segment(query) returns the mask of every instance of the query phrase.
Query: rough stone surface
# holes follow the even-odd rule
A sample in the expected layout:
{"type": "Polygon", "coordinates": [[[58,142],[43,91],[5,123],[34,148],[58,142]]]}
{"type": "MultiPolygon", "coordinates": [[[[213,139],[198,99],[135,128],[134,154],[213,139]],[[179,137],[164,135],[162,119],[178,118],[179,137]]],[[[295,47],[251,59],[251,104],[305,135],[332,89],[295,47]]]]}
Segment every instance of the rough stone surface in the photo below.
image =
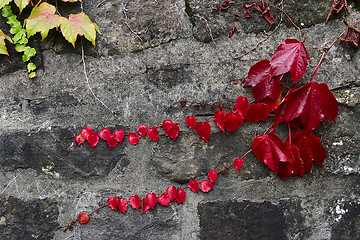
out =
{"type": "MultiPolygon", "coordinates": [[[[246,123],[233,133],[224,133],[211,121],[212,132],[208,144],[184,124],[180,124],[181,133],[176,141],[168,138],[161,129],[158,143],[141,137],[137,146],[130,145],[125,138],[122,145],[110,150],[102,139],[94,150],[87,144],[78,146],[72,138],[88,125],[98,131],[107,126],[111,131],[122,128],[126,133],[135,132],[138,125],[158,126],[167,118],[181,123],[187,116],[194,115],[199,121],[213,118],[213,112],[210,106],[194,108],[203,101],[209,104],[231,106],[239,95],[252,99],[250,88],[243,88],[240,82],[253,64],[272,55],[280,43],[287,38],[299,40],[299,33],[280,10],[272,9],[276,22],[272,27],[254,11],[253,18],[235,20],[233,14],[242,12],[240,5],[234,5],[227,11],[215,12],[211,10],[215,2],[195,0],[89,0],[83,2],[83,10],[100,27],[101,35],[97,35],[96,47],[84,39],[83,44],[88,82],[85,76],[81,52],[81,38],[77,39],[75,49],[55,30],[50,31],[48,38],[41,42],[39,34],[31,38],[30,45],[36,48],[38,53],[34,59],[38,67],[37,78],[30,80],[20,56],[10,44],[6,44],[11,57],[0,55],[0,239],[7,239],[209,239],[355,239],[359,238],[360,167],[359,80],[360,50],[346,43],[332,47],[320,67],[315,80],[320,83],[326,82],[338,101],[340,110],[335,124],[325,121],[326,131],[321,127],[316,131],[327,150],[327,157],[322,168],[316,165],[304,178],[294,176],[281,181],[252,154],[246,156],[241,172],[232,167],[220,174],[213,190],[208,193],[196,193],[186,190],[187,198],[183,204],[173,203],[168,207],[158,205],[145,214],[129,208],[125,216],[107,207],[92,215],[89,223],[75,227],[73,231],[63,231],[82,212],[90,212],[106,203],[108,197],[117,196],[127,198],[137,193],[141,198],[153,192],[160,196],[170,186],[185,187],[189,180],[195,178],[202,180],[211,169],[220,170],[248,151],[254,137],[268,129],[272,120],[261,124],[246,123]],[[112,113],[95,99],[89,88],[105,104],[117,114],[112,113]],[[228,34],[233,25],[238,29],[230,39],[228,34]],[[187,100],[187,106],[181,107],[180,100],[187,100]]],[[[311,60],[306,74],[297,84],[309,82],[322,54],[320,48],[329,46],[348,25],[355,23],[360,17],[354,1],[348,0],[350,15],[342,13],[334,16],[325,24],[331,1],[290,0],[286,1],[270,1],[283,8],[301,28],[311,60]]],[[[64,17],[81,11],[81,3],[60,3],[57,8],[64,17]]],[[[4,18],[0,17],[0,29],[9,35],[9,29],[4,18]]],[[[284,140],[287,135],[288,129],[277,126],[277,132],[284,140]]],[[[290,76],[285,76],[286,84],[291,85],[290,76]]],[[[23,16],[29,13],[29,9],[24,9],[23,16]]]]}

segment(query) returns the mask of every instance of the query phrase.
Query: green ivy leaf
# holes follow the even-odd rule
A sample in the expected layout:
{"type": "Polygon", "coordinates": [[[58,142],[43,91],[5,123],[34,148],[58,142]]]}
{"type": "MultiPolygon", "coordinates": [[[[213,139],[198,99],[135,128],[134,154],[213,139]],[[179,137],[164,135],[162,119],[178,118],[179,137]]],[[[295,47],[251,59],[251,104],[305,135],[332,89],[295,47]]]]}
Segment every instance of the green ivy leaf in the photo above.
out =
{"type": "Polygon", "coordinates": [[[20,15],[22,11],[28,4],[29,6],[30,0],[14,0],[15,3],[18,7],[20,11],[20,15]]]}
{"type": "Polygon", "coordinates": [[[28,73],[31,73],[32,72],[37,68],[35,64],[33,63],[28,63],[27,67],[28,73]]]}
{"type": "Polygon", "coordinates": [[[16,25],[12,27],[11,26],[10,33],[13,34],[17,34],[22,28],[23,27],[19,24],[17,25],[16,25]]]}
{"type": "Polygon", "coordinates": [[[36,51],[35,49],[28,46],[26,47],[25,47],[23,56],[22,57],[23,61],[26,62],[30,60],[30,58],[36,55],[36,51]]]}
{"type": "Polygon", "coordinates": [[[42,3],[37,7],[33,8],[29,17],[26,21],[26,29],[28,37],[30,37],[36,33],[36,32],[40,32],[41,33],[42,39],[46,38],[50,29],[57,27],[60,25],[60,16],[56,15],[55,16],[56,9],[53,5],[46,3],[42,3]]]}
{"type": "Polygon", "coordinates": [[[15,49],[17,52],[21,52],[25,51],[25,48],[26,46],[22,44],[17,44],[15,45],[15,49]]]}
{"type": "Polygon", "coordinates": [[[21,29],[13,38],[14,43],[18,43],[21,39],[25,38],[26,40],[26,34],[25,29],[21,29]]]}
{"type": "MultiPolygon", "coordinates": [[[[9,4],[11,0],[0,0],[0,9],[9,4]]],[[[6,17],[5,15],[4,17],[6,17]]]]}
{"type": "Polygon", "coordinates": [[[61,31],[66,40],[72,44],[75,49],[75,42],[77,38],[77,35],[83,36],[90,41],[91,41],[95,47],[96,32],[100,32],[97,25],[94,23],[92,23],[88,16],[85,13],[81,12],[83,13],[74,14],[76,15],[72,14],[69,15],[69,19],[62,17],[60,18],[61,26],[60,24],[61,30],[61,31]]]}
{"type": "Polygon", "coordinates": [[[3,33],[1,29],[0,30],[0,54],[4,54],[9,56],[9,53],[8,55],[7,49],[5,45],[5,39],[6,39],[10,42],[12,43],[12,39],[8,36],[3,33]]]}
{"type": "Polygon", "coordinates": [[[33,78],[36,77],[36,73],[35,72],[31,72],[29,75],[29,78],[33,78]]]}

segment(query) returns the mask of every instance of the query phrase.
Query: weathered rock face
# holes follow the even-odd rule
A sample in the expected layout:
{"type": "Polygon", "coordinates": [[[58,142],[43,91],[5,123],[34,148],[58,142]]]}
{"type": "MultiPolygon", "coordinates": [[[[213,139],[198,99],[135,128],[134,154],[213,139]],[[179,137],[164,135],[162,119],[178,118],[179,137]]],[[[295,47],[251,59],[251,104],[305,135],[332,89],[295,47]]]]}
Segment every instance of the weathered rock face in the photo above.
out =
{"type": "MultiPolygon", "coordinates": [[[[344,87],[333,90],[340,109],[336,122],[317,132],[328,152],[323,168],[316,166],[303,178],[294,176],[281,181],[251,153],[244,160],[244,165],[240,172],[233,168],[223,172],[211,192],[205,194],[187,191],[187,199],[183,204],[173,203],[169,207],[159,206],[143,215],[130,207],[126,215],[106,208],[92,215],[88,224],[75,227],[73,231],[63,231],[80,212],[89,212],[106,203],[108,197],[117,196],[127,198],[135,194],[143,197],[153,192],[159,195],[169,186],[185,187],[189,179],[206,176],[210,169],[220,170],[250,149],[253,138],[267,129],[271,123],[257,124],[246,123],[233,133],[223,133],[213,122],[209,144],[183,124],[178,139],[173,142],[161,129],[158,143],[141,137],[137,146],[130,145],[127,141],[111,150],[102,139],[94,150],[87,144],[78,146],[72,138],[88,125],[98,131],[107,126],[111,131],[122,128],[126,133],[135,132],[138,125],[159,126],[163,120],[184,121],[186,116],[194,115],[198,121],[213,118],[213,112],[210,106],[196,110],[193,106],[204,101],[210,104],[223,103],[230,107],[239,95],[251,98],[251,89],[242,87],[239,83],[254,63],[271,56],[283,40],[298,38],[298,32],[278,9],[271,9],[276,22],[272,27],[254,10],[252,18],[235,20],[233,14],[242,13],[241,7],[236,5],[223,12],[212,12],[214,2],[194,0],[146,0],[124,1],[90,0],[83,3],[84,10],[99,27],[103,34],[97,36],[96,48],[84,40],[87,81],[84,74],[81,52],[81,39],[77,40],[75,49],[55,31],[51,31],[47,39],[40,42],[40,36],[31,37],[31,43],[38,51],[35,62],[39,67],[36,80],[29,80],[21,56],[7,43],[11,58],[0,54],[0,239],[283,239],[357,239],[359,235],[360,136],[359,79],[360,51],[346,43],[333,46],[320,67],[315,80],[320,83],[325,82],[332,88],[348,84],[344,87]],[[117,114],[112,113],[93,97],[89,87],[100,100],[117,114]],[[230,39],[228,34],[233,25],[238,29],[230,39]],[[186,100],[188,104],[181,108],[180,100],[186,100]]],[[[349,25],[355,23],[360,17],[353,1],[348,1],[351,15],[338,14],[324,25],[331,4],[328,0],[271,1],[286,11],[301,28],[311,58],[307,73],[299,82],[308,82],[322,54],[319,48],[328,46],[349,25]]],[[[63,16],[81,11],[80,3],[59,3],[59,10],[63,16]]],[[[288,130],[279,125],[276,132],[285,139],[288,130]]],[[[4,18],[0,17],[0,29],[9,34],[4,18]]]]}

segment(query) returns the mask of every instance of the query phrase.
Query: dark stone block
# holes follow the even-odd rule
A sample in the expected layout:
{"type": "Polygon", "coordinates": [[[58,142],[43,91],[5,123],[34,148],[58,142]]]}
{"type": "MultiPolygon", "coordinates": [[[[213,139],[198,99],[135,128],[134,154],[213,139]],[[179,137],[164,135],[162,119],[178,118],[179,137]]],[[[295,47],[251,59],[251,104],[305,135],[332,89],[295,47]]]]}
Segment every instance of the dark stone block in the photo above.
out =
{"type": "Polygon", "coordinates": [[[301,208],[298,203],[290,201],[281,201],[276,205],[266,201],[261,203],[246,201],[240,202],[226,201],[222,202],[209,202],[198,205],[198,210],[200,217],[200,239],[224,239],[228,240],[235,239],[289,239],[292,234],[298,226],[304,221],[300,214],[301,208]]]}
{"type": "Polygon", "coordinates": [[[59,225],[57,221],[58,217],[58,210],[57,203],[48,199],[40,200],[24,201],[11,197],[8,199],[0,199],[0,215],[1,219],[0,230],[0,239],[4,240],[17,239],[28,239],[47,240],[52,238],[59,225]]]}

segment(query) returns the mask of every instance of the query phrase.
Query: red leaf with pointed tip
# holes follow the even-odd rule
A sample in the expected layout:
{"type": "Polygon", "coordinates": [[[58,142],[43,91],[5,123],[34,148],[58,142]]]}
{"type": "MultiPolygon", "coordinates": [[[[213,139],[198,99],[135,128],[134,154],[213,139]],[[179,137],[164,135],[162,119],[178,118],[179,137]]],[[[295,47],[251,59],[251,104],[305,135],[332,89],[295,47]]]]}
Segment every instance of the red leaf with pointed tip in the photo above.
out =
{"type": "Polygon", "coordinates": [[[239,113],[235,113],[229,112],[225,115],[224,125],[227,131],[232,132],[233,132],[239,128],[243,123],[243,118],[239,113]]]}
{"type": "Polygon", "coordinates": [[[118,142],[115,138],[115,137],[114,135],[110,135],[107,140],[107,142],[108,146],[112,148],[116,147],[116,146],[118,142]]]}
{"type": "Polygon", "coordinates": [[[213,186],[209,180],[204,180],[202,181],[201,181],[200,185],[200,189],[204,192],[208,192],[213,189],[213,186]]]}
{"type": "Polygon", "coordinates": [[[174,186],[170,187],[168,187],[166,191],[167,195],[168,194],[170,201],[174,201],[176,199],[177,195],[178,192],[176,187],[174,186]]]}
{"type": "Polygon", "coordinates": [[[239,172],[240,170],[243,165],[243,159],[235,158],[234,161],[233,166],[234,164],[234,168],[235,166],[239,172]]]}
{"type": "Polygon", "coordinates": [[[149,206],[146,198],[145,197],[142,201],[142,213],[140,214],[143,214],[147,212],[150,208],[149,206]]]}
{"type": "Polygon", "coordinates": [[[225,116],[226,114],[224,110],[220,111],[217,110],[215,113],[215,115],[214,120],[218,127],[224,132],[225,132],[225,124],[224,126],[225,116]]]}
{"type": "Polygon", "coordinates": [[[241,96],[237,98],[235,102],[235,108],[237,112],[238,113],[244,118],[246,115],[248,111],[249,107],[249,103],[247,98],[241,96]]]}
{"type": "Polygon", "coordinates": [[[139,125],[137,128],[137,133],[138,133],[145,138],[147,130],[147,129],[146,125],[139,125]]]}
{"type": "Polygon", "coordinates": [[[260,16],[260,17],[264,17],[269,24],[271,25],[275,23],[275,20],[272,14],[271,15],[270,7],[267,7],[260,16]]]}
{"type": "Polygon", "coordinates": [[[88,142],[90,146],[94,149],[94,147],[98,144],[99,140],[98,134],[91,134],[93,135],[89,135],[88,138],[88,142]]]}
{"type": "Polygon", "coordinates": [[[277,174],[280,178],[281,179],[291,176],[292,174],[296,174],[301,176],[302,178],[305,172],[302,159],[300,157],[300,152],[298,148],[294,145],[288,142],[283,143],[287,149],[289,154],[288,155],[289,157],[287,162],[281,161],[279,165],[277,174]]]}
{"type": "Polygon", "coordinates": [[[197,192],[199,188],[199,184],[197,180],[193,179],[195,180],[190,180],[188,184],[189,187],[192,191],[197,192]]]}
{"type": "Polygon", "coordinates": [[[298,41],[295,39],[287,39],[281,43],[275,52],[270,59],[271,70],[271,74],[275,76],[284,74],[290,71],[291,78],[293,79],[293,84],[301,78],[306,72],[307,64],[310,60],[308,53],[303,43],[298,41]]]}
{"type": "Polygon", "coordinates": [[[94,133],[94,130],[90,127],[86,127],[88,128],[82,129],[80,133],[85,140],[88,140],[88,136],[91,135],[95,134],[94,133]]]}
{"type": "Polygon", "coordinates": [[[148,128],[147,133],[148,137],[152,140],[158,142],[159,137],[159,133],[156,127],[153,127],[149,129],[148,128]]]}
{"type": "Polygon", "coordinates": [[[161,205],[168,206],[169,206],[170,200],[169,196],[166,194],[162,194],[162,195],[158,197],[158,201],[161,205]]]}
{"type": "Polygon", "coordinates": [[[133,208],[138,210],[139,211],[141,201],[138,195],[133,195],[135,196],[131,196],[129,199],[130,204],[133,208]]]}
{"type": "Polygon", "coordinates": [[[186,192],[182,189],[178,189],[178,191],[176,201],[180,204],[184,202],[186,198],[186,192]]]}
{"type": "Polygon", "coordinates": [[[84,224],[88,223],[89,219],[90,219],[89,215],[83,212],[81,212],[78,216],[78,220],[80,224],[84,224]]]}
{"type": "Polygon", "coordinates": [[[309,171],[311,168],[313,164],[313,162],[317,162],[321,167],[323,162],[326,158],[327,154],[326,150],[322,144],[319,137],[314,134],[313,132],[306,130],[298,130],[298,131],[291,135],[291,139],[292,143],[298,147],[300,151],[300,156],[304,163],[305,172],[309,171]]]}
{"type": "Polygon", "coordinates": [[[116,211],[119,204],[119,200],[117,196],[113,197],[109,197],[107,201],[110,208],[116,211]]]}
{"type": "Polygon", "coordinates": [[[249,122],[253,122],[266,121],[271,111],[269,110],[267,105],[263,103],[254,103],[250,105],[249,110],[247,114],[247,119],[249,122]]]}
{"type": "Polygon", "coordinates": [[[121,145],[124,137],[124,135],[125,135],[123,130],[121,129],[117,130],[115,130],[113,134],[116,140],[117,140],[121,145]]]}
{"type": "Polygon", "coordinates": [[[284,100],[286,103],[281,108],[276,111],[274,122],[276,123],[280,122],[283,118],[281,114],[277,114],[278,111],[284,111],[285,120],[288,122],[300,116],[301,116],[301,120],[305,129],[314,130],[323,121],[325,117],[331,121],[335,121],[335,119],[338,114],[338,104],[335,98],[331,92],[330,92],[326,83],[319,84],[315,82],[310,82],[301,87],[294,88],[285,96],[284,100]]]}
{"type": "Polygon", "coordinates": [[[253,95],[256,101],[259,101],[267,97],[269,97],[274,100],[278,97],[281,90],[280,86],[280,82],[282,75],[275,77],[271,74],[271,69],[270,62],[266,59],[265,59],[258,62],[249,69],[248,75],[246,79],[246,82],[244,86],[251,86],[253,95]]]}
{"type": "Polygon", "coordinates": [[[186,117],[185,121],[186,123],[189,127],[190,128],[194,131],[195,126],[196,122],[196,120],[193,114],[192,116],[190,116],[186,117]]]}
{"type": "Polygon", "coordinates": [[[196,124],[195,129],[196,127],[196,132],[207,142],[208,142],[211,132],[211,127],[209,123],[207,122],[200,122],[196,124]]]}
{"type": "Polygon", "coordinates": [[[173,120],[165,120],[164,119],[163,124],[162,126],[165,132],[166,136],[168,136],[168,133],[174,124],[172,121],[173,120]]]}
{"type": "Polygon", "coordinates": [[[128,136],[128,140],[130,144],[134,145],[138,144],[138,139],[139,141],[140,136],[139,136],[134,133],[129,133],[128,136]]]}
{"type": "Polygon", "coordinates": [[[169,131],[168,132],[167,136],[171,138],[175,141],[180,131],[180,129],[178,125],[177,124],[173,124],[169,131]]]}
{"type": "Polygon", "coordinates": [[[155,206],[157,201],[157,197],[155,193],[148,193],[146,196],[146,200],[149,208],[153,209],[155,206]]]}
{"type": "Polygon", "coordinates": [[[126,199],[122,198],[123,199],[119,200],[118,205],[118,207],[120,211],[121,212],[125,215],[126,212],[128,207],[128,201],[126,199]]]}
{"type": "Polygon", "coordinates": [[[78,144],[79,145],[84,144],[85,140],[80,133],[79,135],[77,135],[75,136],[75,140],[78,144]]]}
{"type": "Polygon", "coordinates": [[[208,176],[210,180],[212,183],[213,185],[216,181],[218,176],[218,173],[216,171],[212,170],[210,170],[208,174],[208,176]]]}
{"type": "Polygon", "coordinates": [[[111,133],[109,129],[107,128],[103,128],[102,130],[98,132],[99,137],[104,140],[107,141],[108,139],[111,135],[111,133]]]}

